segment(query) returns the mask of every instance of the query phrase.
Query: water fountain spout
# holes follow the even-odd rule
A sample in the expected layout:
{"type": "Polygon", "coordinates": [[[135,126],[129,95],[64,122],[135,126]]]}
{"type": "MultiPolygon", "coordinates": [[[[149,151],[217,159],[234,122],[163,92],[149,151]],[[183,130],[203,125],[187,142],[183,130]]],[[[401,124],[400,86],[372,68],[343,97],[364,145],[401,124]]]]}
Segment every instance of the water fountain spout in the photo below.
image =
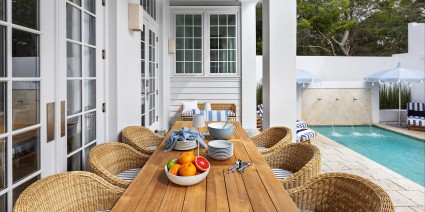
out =
{"type": "Polygon", "coordinates": [[[339,101],[341,99],[337,98],[336,97],[336,101],[339,101]]]}
{"type": "Polygon", "coordinates": [[[365,115],[366,116],[369,123],[370,130],[372,135],[374,135],[374,133],[371,126],[371,122],[370,118],[365,109],[363,105],[360,101],[357,101],[357,98],[353,97],[353,101],[356,101],[359,105],[360,103],[361,108],[362,108],[365,115]]]}
{"type": "MultiPolygon", "coordinates": [[[[357,135],[354,129],[354,126],[352,120],[348,117],[346,113],[342,113],[341,115],[342,117],[347,119],[347,120],[351,122],[351,126],[353,133],[353,135],[357,135]]],[[[344,100],[340,100],[338,97],[336,100],[337,102],[341,102],[342,105],[343,101],[344,100]]],[[[334,127],[333,128],[334,130],[334,127]]]]}
{"type": "Polygon", "coordinates": [[[305,121],[307,121],[309,116],[313,109],[314,107],[315,109],[316,104],[320,102],[319,101],[323,100],[320,98],[317,99],[317,100],[310,109],[305,118],[305,121]]]}

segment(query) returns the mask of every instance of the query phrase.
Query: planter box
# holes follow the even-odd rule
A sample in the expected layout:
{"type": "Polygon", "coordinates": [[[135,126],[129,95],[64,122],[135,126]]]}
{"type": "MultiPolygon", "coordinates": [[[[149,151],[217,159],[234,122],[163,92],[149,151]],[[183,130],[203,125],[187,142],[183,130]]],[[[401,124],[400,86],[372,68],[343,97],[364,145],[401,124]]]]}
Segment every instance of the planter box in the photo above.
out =
{"type": "MultiPolygon", "coordinates": [[[[398,122],[399,120],[399,110],[397,109],[381,109],[379,114],[380,122],[398,122]]],[[[401,111],[401,122],[406,122],[407,114],[407,110],[403,109],[401,111]]]]}

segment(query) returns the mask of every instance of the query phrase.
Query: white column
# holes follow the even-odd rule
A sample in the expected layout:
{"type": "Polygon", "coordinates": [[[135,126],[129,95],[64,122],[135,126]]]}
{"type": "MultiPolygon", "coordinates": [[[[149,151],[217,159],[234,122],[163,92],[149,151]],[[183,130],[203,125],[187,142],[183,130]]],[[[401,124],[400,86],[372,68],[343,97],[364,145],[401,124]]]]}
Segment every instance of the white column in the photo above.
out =
{"type": "Polygon", "coordinates": [[[374,83],[376,84],[370,87],[372,95],[371,100],[372,98],[372,123],[379,123],[380,119],[379,101],[379,83],[374,83]]]}
{"type": "Polygon", "coordinates": [[[264,123],[264,129],[274,126],[282,125],[291,128],[295,136],[296,106],[296,15],[296,6],[297,2],[293,0],[289,1],[263,0],[263,85],[264,123]]]}
{"type": "Polygon", "coordinates": [[[108,1],[108,32],[108,45],[106,51],[107,73],[107,85],[105,86],[106,98],[106,121],[107,132],[105,138],[108,141],[116,141],[121,130],[128,126],[141,124],[140,106],[141,84],[141,64],[140,60],[141,56],[141,33],[128,30],[128,3],[140,3],[136,0],[126,0],[124,1],[108,1]]]}
{"type": "Polygon", "coordinates": [[[297,110],[296,119],[300,119],[301,121],[302,117],[302,107],[301,109],[302,101],[302,97],[303,85],[301,84],[297,84],[296,87],[296,101],[297,99],[296,110],[297,110]]]}
{"type": "Polygon", "coordinates": [[[160,49],[159,54],[159,90],[159,128],[161,130],[169,130],[170,99],[170,90],[171,60],[171,56],[168,52],[168,42],[170,38],[170,0],[162,0],[157,2],[158,9],[159,37],[159,45],[160,49]]]}
{"type": "Polygon", "coordinates": [[[257,0],[241,0],[241,51],[241,59],[242,57],[241,66],[242,83],[241,110],[241,118],[242,124],[245,129],[256,129],[256,6],[257,0]]]}

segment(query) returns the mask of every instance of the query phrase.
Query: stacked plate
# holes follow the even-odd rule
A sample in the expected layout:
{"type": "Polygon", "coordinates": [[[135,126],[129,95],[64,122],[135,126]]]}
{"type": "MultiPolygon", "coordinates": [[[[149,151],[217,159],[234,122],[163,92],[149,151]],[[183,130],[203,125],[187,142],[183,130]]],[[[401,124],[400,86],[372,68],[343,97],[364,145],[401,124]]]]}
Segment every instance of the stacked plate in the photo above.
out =
{"type": "Polygon", "coordinates": [[[230,142],[225,140],[213,140],[209,142],[208,143],[208,155],[213,158],[217,160],[225,160],[229,158],[233,155],[233,143],[230,142]]]}
{"type": "Polygon", "coordinates": [[[196,140],[188,140],[184,141],[177,141],[174,146],[174,149],[177,150],[188,150],[195,149],[197,147],[197,143],[196,140]]]}

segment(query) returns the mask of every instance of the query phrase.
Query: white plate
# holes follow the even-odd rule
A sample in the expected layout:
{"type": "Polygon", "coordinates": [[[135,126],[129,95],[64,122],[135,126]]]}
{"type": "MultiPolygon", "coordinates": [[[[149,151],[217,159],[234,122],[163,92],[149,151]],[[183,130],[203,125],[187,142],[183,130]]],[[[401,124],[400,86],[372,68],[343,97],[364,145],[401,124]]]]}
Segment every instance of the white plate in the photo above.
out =
{"type": "Polygon", "coordinates": [[[187,141],[182,142],[184,141],[177,141],[173,148],[176,150],[189,150],[194,149],[197,147],[197,143],[196,140],[185,140],[187,141]]]}

